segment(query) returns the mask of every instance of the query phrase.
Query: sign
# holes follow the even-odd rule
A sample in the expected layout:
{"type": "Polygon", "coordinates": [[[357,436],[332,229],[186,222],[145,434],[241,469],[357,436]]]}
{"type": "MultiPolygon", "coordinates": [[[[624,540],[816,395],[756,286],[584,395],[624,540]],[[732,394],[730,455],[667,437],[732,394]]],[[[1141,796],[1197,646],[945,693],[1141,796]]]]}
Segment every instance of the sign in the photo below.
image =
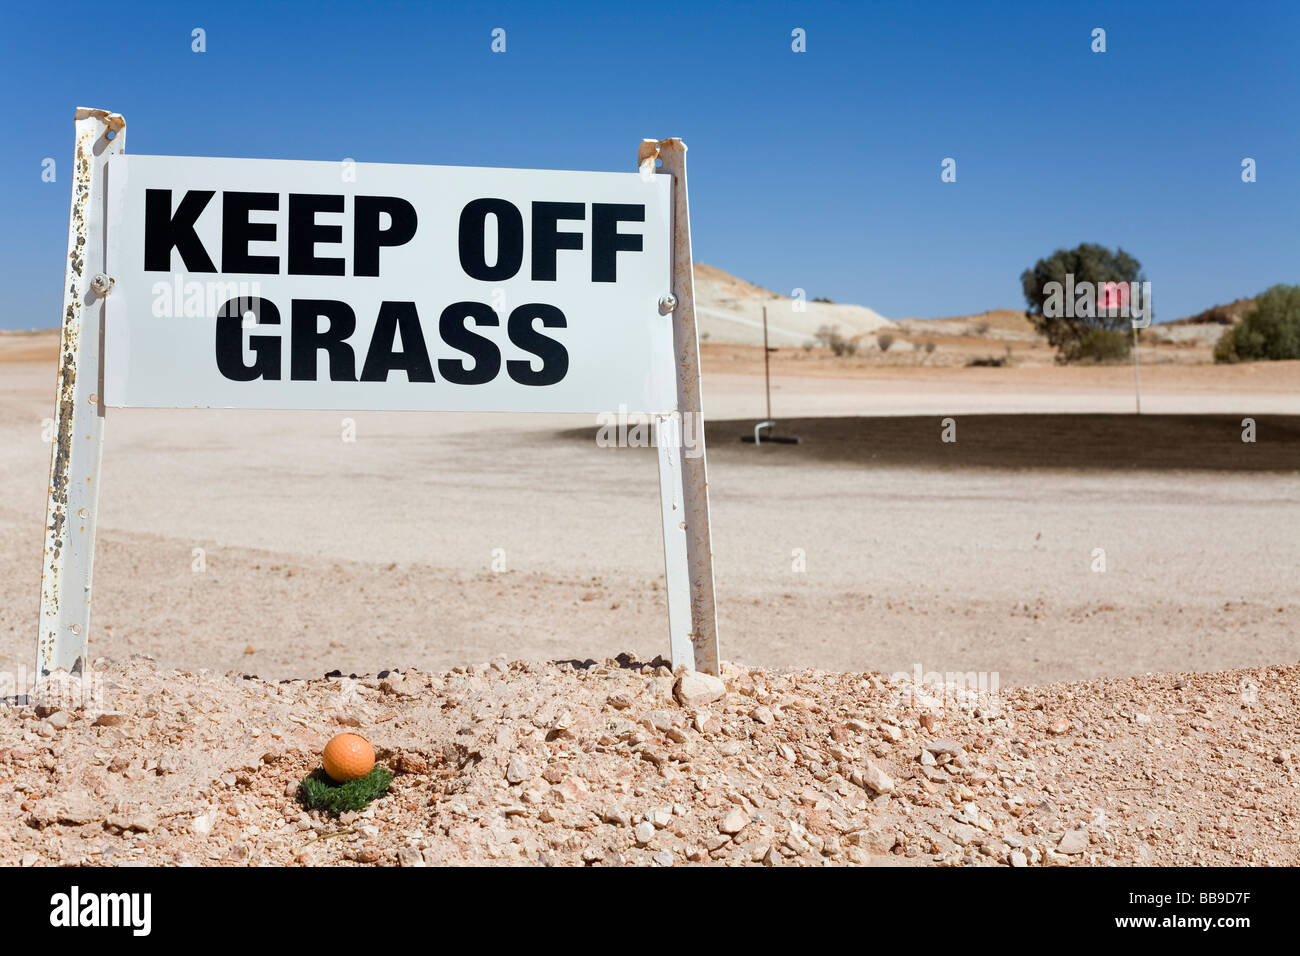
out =
{"type": "Polygon", "coordinates": [[[94,551],[106,406],[608,413],[618,410],[652,415],[656,434],[671,662],[718,674],[719,663],[684,146],[679,139],[641,141],[635,174],[125,155],[125,118],[110,111],[78,108],[53,447],[49,481],[36,672],[38,683],[57,670],[86,670],[94,551]],[[687,416],[693,447],[683,453],[683,421],[687,416]]]}
{"type": "Polygon", "coordinates": [[[663,175],[120,155],[108,161],[107,273],[114,279],[106,310],[105,397],[109,406],[589,412],[626,408],[641,413],[671,413],[677,404],[672,321],[659,307],[672,288],[672,177],[663,175]]]}

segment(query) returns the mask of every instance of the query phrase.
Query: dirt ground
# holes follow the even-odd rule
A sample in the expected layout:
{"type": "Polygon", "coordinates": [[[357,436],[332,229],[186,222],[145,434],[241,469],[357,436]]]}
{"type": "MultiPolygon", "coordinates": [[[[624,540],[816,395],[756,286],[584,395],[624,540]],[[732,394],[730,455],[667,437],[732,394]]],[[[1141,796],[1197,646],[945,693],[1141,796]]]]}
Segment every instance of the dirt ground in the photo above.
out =
{"type": "Polygon", "coordinates": [[[98,665],[99,691],[112,710],[0,707],[0,865],[150,865],[733,865],[1296,865],[1300,860],[1295,743],[1300,673],[1294,665],[1211,674],[1172,674],[1015,689],[965,690],[866,674],[724,668],[724,678],[676,682],[667,669],[625,655],[599,663],[509,663],[503,658],[466,669],[276,683],[162,669],[146,661],[98,665]],[[396,775],[390,792],[364,811],[334,816],[308,810],[295,798],[300,779],[317,767],[323,743],[337,731],[362,732],[396,775]]]}
{"type": "Polygon", "coordinates": [[[79,700],[20,701],[33,658],[54,380],[53,337],[0,336],[0,668],[12,706],[0,707],[0,864],[818,864],[1298,864],[1295,840],[1300,542],[1300,362],[1225,367],[1166,364],[1143,369],[1143,416],[1133,416],[1132,369],[904,367],[777,352],[772,399],[780,433],[801,436],[802,445],[745,445],[763,405],[761,350],[707,345],[704,376],[719,622],[726,683],[714,697],[674,693],[674,676],[654,659],[668,650],[655,456],[642,447],[599,447],[586,417],[110,410],[107,424],[91,640],[93,667],[79,700]],[[295,788],[333,732],[363,732],[397,774],[391,793],[364,813],[332,818],[300,806],[295,788]]]}
{"type": "MultiPolygon", "coordinates": [[[[1004,686],[1165,671],[1222,669],[1294,662],[1300,618],[1296,413],[1300,411],[1300,363],[1156,368],[1144,383],[1144,417],[1133,417],[1130,372],[1111,368],[848,369],[826,358],[836,375],[778,373],[773,400],[784,431],[805,437],[802,446],[745,446],[763,390],[753,362],[738,371],[705,349],[716,576],[723,657],[768,668],[995,673],[1004,686]],[[1241,417],[1256,417],[1257,442],[1241,443],[1241,417]],[[940,440],[944,416],[955,416],[957,443],[940,440]]],[[[594,422],[574,416],[355,414],[356,441],[344,442],[341,416],[331,413],[112,410],[107,427],[91,652],[114,658],[149,653],[162,665],[286,678],[414,666],[431,671],[491,658],[553,659],[667,652],[656,467],[643,449],[596,447],[594,422]]],[[[0,352],[21,341],[22,360],[0,364],[0,665],[11,671],[31,666],[49,453],[41,425],[52,413],[53,353],[35,362],[27,339],[3,337],[0,352]]]]}

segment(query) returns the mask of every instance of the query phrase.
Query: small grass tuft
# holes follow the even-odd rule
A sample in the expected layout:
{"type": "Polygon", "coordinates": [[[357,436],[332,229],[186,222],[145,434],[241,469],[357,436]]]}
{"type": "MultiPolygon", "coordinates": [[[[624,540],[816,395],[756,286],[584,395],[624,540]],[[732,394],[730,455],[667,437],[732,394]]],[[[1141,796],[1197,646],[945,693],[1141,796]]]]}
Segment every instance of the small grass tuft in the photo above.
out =
{"type": "Polygon", "coordinates": [[[393,778],[393,772],[384,767],[376,765],[367,776],[340,784],[334,782],[320,768],[304,778],[299,789],[300,800],[310,809],[323,810],[337,815],[346,812],[364,810],[372,801],[381,797],[385,794],[393,778]]]}

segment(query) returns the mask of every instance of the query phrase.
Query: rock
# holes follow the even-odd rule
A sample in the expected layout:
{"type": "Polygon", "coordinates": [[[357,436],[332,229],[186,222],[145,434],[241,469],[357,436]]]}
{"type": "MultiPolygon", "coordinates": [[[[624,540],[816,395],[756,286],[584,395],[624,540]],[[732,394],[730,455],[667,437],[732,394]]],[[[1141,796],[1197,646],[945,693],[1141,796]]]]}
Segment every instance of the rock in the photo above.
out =
{"type": "Polygon", "coordinates": [[[937,765],[937,761],[934,755],[929,750],[922,750],[920,757],[920,762],[923,767],[934,767],[937,765]]]}
{"type": "Polygon", "coordinates": [[[519,784],[528,779],[531,775],[530,769],[526,761],[520,755],[515,755],[510,758],[506,772],[506,778],[509,783],[513,785],[519,784]]]}
{"type": "Polygon", "coordinates": [[[55,800],[48,799],[40,801],[32,811],[32,822],[39,828],[60,824],[71,826],[81,826],[103,820],[103,814],[87,796],[70,795],[64,798],[55,800]]]}
{"type": "Polygon", "coordinates": [[[67,711],[57,710],[50,714],[46,719],[45,723],[56,730],[65,730],[70,726],[73,720],[73,715],[67,711]]]}
{"type": "Polygon", "coordinates": [[[602,809],[600,815],[603,822],[613,825],[623,827],[631,826],[631,816],[625,808],[616,806],[610,806],[602,809]]]}
{"type": "Polygon", "coordinates": [[[846,838],[846,842],[851,846],[859,847],[869,853],[879,855],[889,853],[897,842],[897,834],[892,831],[871,828],[850,832],[846,838]]]}
{"type": "Polygon", "coordinates": [[[638,845],[643,846],[651,842],[655,835],[655,830],[654,825],[645,820],[634,828],[634,837],[638,845]]]}
{"type": "Polygon", "coordinates": [[[1067,719],[1061,717],[1056,720],[1052,721],[1048,728],[1049,733],[1053,735],[1062,735],[1068,732],[1071,728],[1071,722],[1067,719]]]}
{"type": "Polygon", "coordinates": [[[566,778],[555,788],[562,802],[582,802],[590,797],[590,791],[585,782],[580,778],[572,776],[566,778]]]}
{"type": "Polygon", "coordinates": [[[409,696],[418,693],[418,689],[410,687],[406,679],[402,675],[393,674],[387,678],[381,681],[379,685],[381,693],[388,696],[409,696]]]}
{"type": "Polygon", "coordinates": [[[954,757],[965,753],[964,748],[957,742],[950,739],[942,738],[937,739],[923,744],[923,749],[928,752],[937,756],[949,755],[954,757]]]}
{"type": "Polygon", "coordinates": [[[726,685],[718,678],[700,671],[686,670],[676,680],[673,690],[674,696],[683,707],[698,707],[717,701],[726,695],[726,685]]]}
{"type": "Polygon", "coordinates": [[[718,828],[721,833],[733,836],[741,831],[751,821],[748,815],[742,808],[734,806],[725,813],[719,822],[718,828]]]}
{"type": "Polygon", "coordinates": [[[158,826],[156,818],[144,813],[115,813],[108,816],[105,822],[108,827],[124,831],[148,832],[158,826]]]}
{"type": "Polygon", "coordinates": [[[1028,867],[1028,862],[1025,853],[1019,850],[1013,850],[1009,856],[1010,867],[1019,868],[1028,867]]]}
{"type": "Polygon", "coordinates": [[[681,719],[680,714],[661,709],[657,709],[648,712],[641,717],[640,723],[647,729],[661,733],[665,733],[678,725],[681,719]]]}
{"type": "Polygon", "coordinates": [[[652,857],[654,863],[662,867],[669,867],[673,865],[673,855],[668,851],[662,850],[655,853],[652,857]]]}
{"type": "Polygon", "coordinates": [[[863,777],[866,787],[878,794],[886,794],[892,792],[896,784],[891,777],[875,764],[869,762],[863,773],[863,777]]]}
{"type": "Polygon", "coordinates": [[[69,797],[67,802],[63,804],[59,811],[59,822],[68,825],[81,826],[102,820],[104,816],[100,809],[87,798],[69,797]]]}
{"type": "Polygon", "coordinates": [[[962,823],[955,823],[945,829],[944,833],[948,836],[959,846],[965,847],[971,844],[980,833],[975,827],[962,823]]]}
{"type": "Polygon", "coordinates": [[[408,846],[401,848],[398,852],[398,860],[399,866],[406,867],[425,867],[426,863],[420,850],[416,847],[408,846]]]}
{"type": "Polygon", "coordinates": [[[891,742],[899,742],[903,737],[903,733],[901,729],[893,725],[887,724],[881,724],[880,731],[883,737],[891,742]]]}
{"type": "Polygon", "coordinates": [[[428,761],[423,755],[407,751],[401,751],[393,758],[391,764],[392,768],[396,774],[422,775],[430,773],[430,767],[428,761]]]}
{"type": "Polygon", "coordinates": [[[750,713],[750,717],[757,723],[764,725],[769,725],[773,723],[775,718],[771,709],[765,706],[759,706],[750,713]]]}
{"type": "Polygon", "coordinates": [[[184,768],[185,762],[180,755],[168,752],[163,754],[159,759],[156,769],[157,775],[162,775],[178,773],[184,768]]]}
{"type": "Polygon", "coordinates": [[[1088,847],[1089,841],[1087,831],[1077,829],[1066,832],[1059,842],[1056,849],[1059,853],[1067,855],[1078,855],[1084,853],[1088,847]]]}

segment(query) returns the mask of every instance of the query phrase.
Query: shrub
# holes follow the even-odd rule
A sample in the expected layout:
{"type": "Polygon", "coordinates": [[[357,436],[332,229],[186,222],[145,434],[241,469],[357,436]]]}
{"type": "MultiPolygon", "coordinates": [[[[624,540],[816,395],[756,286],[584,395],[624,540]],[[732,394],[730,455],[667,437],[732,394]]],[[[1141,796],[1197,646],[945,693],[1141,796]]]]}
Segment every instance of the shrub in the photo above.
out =
{"type": "Polygon", "coordinates": [[[837,356],[851,356],[857,353],[859,346],[858,338],[846,338],[839,333],[838,326],[824,326],[819,327],[815,335],[816,340],[824,346],[828,348],[837,356]]]}
{"type": "Polygon", "coordinates": [[[882,333],[877,336],[877,343],[882,353],[888,351],[893,345],[895,340],[893,335],[888,333],[882,333]]]}
{"type": "Polygon", "coordinates": [[[1077,343],[1067,348],[1064,361],[1096,364],[1107,364],[1123,361],[1129,356],[1131,349],[1131,333],[1114,329],[1089,328],[1080,338],[1077,343]]]}
{"type": "Polygon", "coordinates": [[[1300,287],[1278,284],[1256,298],[1254,309],[1246,314],[1238,325],[1225,330],[1215,348],[1215,362],[1300,359],[1300,287]]]}

